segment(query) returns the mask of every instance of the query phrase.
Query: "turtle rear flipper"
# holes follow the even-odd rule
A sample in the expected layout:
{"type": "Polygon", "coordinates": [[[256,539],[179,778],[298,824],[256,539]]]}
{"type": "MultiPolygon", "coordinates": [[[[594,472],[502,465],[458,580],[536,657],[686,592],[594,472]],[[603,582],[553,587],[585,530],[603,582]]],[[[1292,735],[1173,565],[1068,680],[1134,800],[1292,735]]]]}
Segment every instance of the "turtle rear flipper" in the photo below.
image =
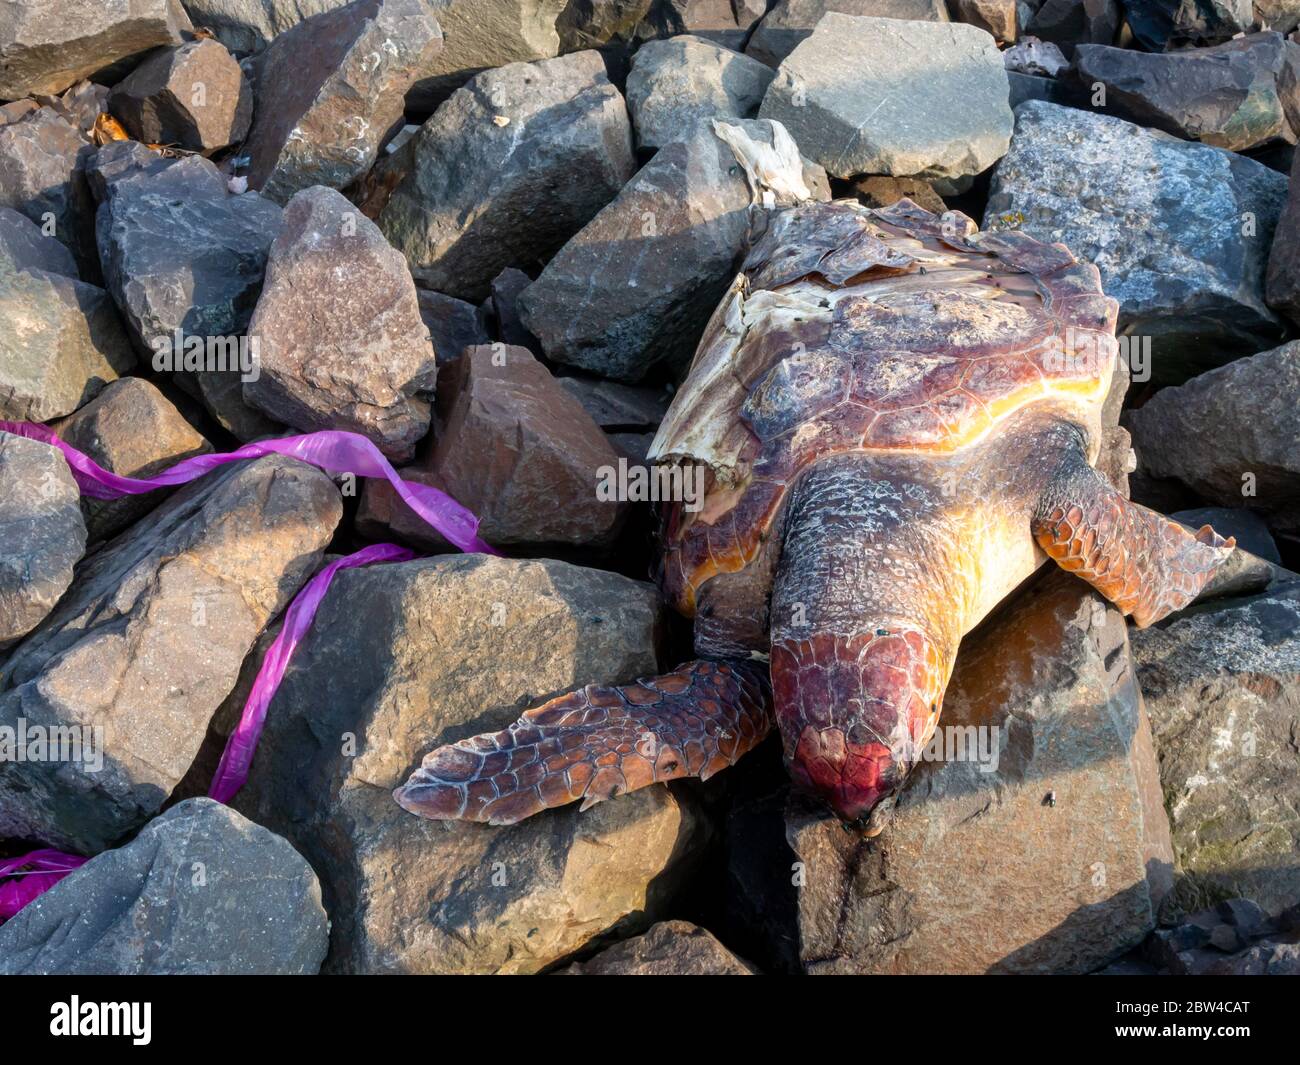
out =
{"type": "Polygon", "coordinates": [[[773,724],[767,664],[754,661],[702,661],[689,662],[669,674],[620,686],[588,686],[531,709],[504,731],[479,735],[434,749],[394,796],[402,807],[424,818],[512,824],[547,809],[582,799],[582,810],[603,800],[661,781],[691,776],[704,779],[731,765],[763,739],[773,724]]]}
{"type": "Polygon", "coordinates": [[[1113,488],[1098,471],[1090,467],[1081,450],[1069,456],[1043,495],[1033,522],[1033,534],[1045,553],[1066,570],[1085,580],[1143,628],[1192,603],[1235,547],[1235,538],[1222,539],[1208,524],[1193,534],[1177,522],[1127,499],[1113,488]]]}

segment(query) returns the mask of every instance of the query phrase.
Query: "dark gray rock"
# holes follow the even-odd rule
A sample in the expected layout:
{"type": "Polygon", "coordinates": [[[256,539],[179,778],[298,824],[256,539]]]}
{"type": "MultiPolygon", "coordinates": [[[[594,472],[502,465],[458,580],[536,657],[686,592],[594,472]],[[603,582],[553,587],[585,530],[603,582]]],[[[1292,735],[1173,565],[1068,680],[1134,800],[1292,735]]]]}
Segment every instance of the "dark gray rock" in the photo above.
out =
{"type": "Polygon", "coordinates": [[[1162,390],[1129,416],[1133,439],[1144,469],[1154,477],[1174,478],[1193,489],[1202,499],[1220,506],[1248,506],[1262,513],[1273,528],[1300,529],[1300,411],[1294,399],[1300,392],[1300,342],[1292,342],[1276,349],[1245,358],[1194,378],[1181,386],[1162,390]]]}
{"type": "Polygon", "coordinates": [[[0,648],[31,631],[53,608],[72,581],[73,569],[85,550],[86,532],[79,505],[79,490],[60,451],[44,443],[0,432],[0,648]]]}
{"type": "Polygon", "coordinates": [[[283,228],[270,248],[264,285],[248,329],[261,345],[260,374],[244,383],[244,400],[269,416],[303,431],[340,429],[363,434],[394,458],[409,459],[430,424],[429,396],[437,378],[434,352],[421,317],[415,286],[401,254],[389,245],[377,227],[338,192],[319,185],[296,193],[284,209],[283,228]]]}
{"type": "Polygon", "coordinates": [[[1149,51],[1162,52],[1171,46],[1200,45],[1221,43],[1251,28],[1254,17],[1252,0],[1195,0],[1189,3],[1184,0],[1124,0],[1124,11],[1127,23],[1137,42],[1149,51]]]}
{"type": "Polygon", "coordinates": [[[761,105],[760,117],[784,122],[804,155],[823,166],[832,177],[866,174],[961,179],[983,172],[1006,152],[1012,129],[1007,76],[995,42],[986,32],[965,24],[917,22],[848,16],[831,12],[823,17],[812,34],[784,59],[761,105]]]}
{"type": "Polygon", "coordinates": [[[18,211],[40,226],[45,235],[57,238],[74,253],[85,280],[98,282],[98,272],[94,261],[93,206],[85,181],[84,168],[94,149],[83,134],[51,108],[41,107],[9,125],[0,126],[0,204],[18,211]]]}
{"type": "Polygon", "coordinates": [[[366,172],[375,161],[381,143],[403,123],[403,98],[423,69],[443,48],[442,34],[432,6],[424,0],[357,0],[349,5],[308,18],[276,38],[254,61],[257,108],[243,151],[251,157],[249,185],[282,204],[297,191],[318,184],[341,190],[366,172]]]}
{"type": "Polygon", "coordinates": [[[626,92],[639,147],[656,149],[681,138],[683,132],[705,118],[753,118],[775,73],[767,66],[742,54],[689,35],[645,43],[633,57],[626,92]]]}
{"type": "Polygon", "coordinates": [[[532,279],[520,269],[507,268],[493,279],[490,299],[490,316],[494,322],[498,339],[509,345],[524,347],[536,354],[541,355],[541,345],[535,336],[521,323],[519,301],[523,291],[532,283],[532,279]]]}
{"type": "Polygon", "coordinates": [[[1266,283],[1266,298],[1269,306],[1283,313],[1294,323],[1300,323],[1300,180],[1296,180],[1300,170],[1300,155],[1291,168],[1291,178],[1286,203],[1276,228],[1267,268],[1266,283]]]}
{"type": "MultiPolygon", "coordinates": [[[[212,451],[212,445],[196,431],[154,385],[140,377],[124,377],[108,385],[97,397],[55,426],[61,439],[86,454],[101,467],[122,476],[145,478],[158,473],[185,458],[212,451]]],[[[106,501],[84,497],[80,502],[90,543],[111,538],[160,503],[168,494],[165,489],[106,501]]]]}
{"type": "Polygon", "coordinates": [[[1221,601],[1157,627],[1132,633],[1132,644],[1146,706],[1151,719],[1179,873],[1172,905],[1192,911],[1220,898],[1246,894],[1274,914],[1300,903],[1300,783],[1296,773],[1296,709],[1300,702],[1300,585],[1291,583],[1250,599],[1221,601]]]}
{"type": "Polygon", "coordinates": [[[466,347],[492,343],[485,327],[481,310],[473,304],[439,293],[419,288],[417,292],[419,313],[431,339],[438,364],[446,364],[460,357],[466,347]]]}
{"type": "Polygon", "coordinates": [[[680,884],[699,841],[700,817],[668,789],[647,789],[579,815],[574,806],[506,828],[421,820],[398,807],[390,794],[431,746],[486,729],[505,727],[528,702],[587,683],[607,683],[654,671],[662,604],[651,585],[559,562],[458,555],[344,571],[327,594],[276,695],[249,783],[236,799],[237,806],[299,846],[322,876],[326,902],[335,922],[330,968],[347,972],[470,973],[539,971],[609,930],[635,932],[661,912],[669,893],[680,884]]]}
{"type": "Polygon", "coordinates": [[[230,50],[244,54],[260,52],[275,38],[310,17],[345,6],[354,0],[181,0],[194,25],[209,30],[230,50]]]}
{"type": "Polygon", "coordinates": [[[1245,508],[1205,507],[1174,512],[1170,516],[1193,529],[1206,524],[1210,524],[1222,535],[1235,537],[1238,547],[1268,561],[1277,563],[1281,561],[1276,544],[1264,520],[1253,511],[1245,508]]]}
{"type": "Polygon", "coordinates": [[[0,275],[15,270],[38,270],[74,278],[78,277],[77,265],[70,251],[54,237],[45,235],[41,228],[27,217],[8,207],[0,207],[0,275]]]}
{"type": "Polygon", "coordinates": [[[181,43],[180,31],[190,25],[177,0],[133,0],[129,3],[105,3],[101,0],[48,0],[38,3],[7,3],[0,24],[0,99],[10,100],[36,93],[57,93],[89,75],[119,61],[161,45],[181,43]]]}
{"type": "Polygon", "coordinates": [[[606,431],[654,431],[663,419],[672,396],[666,389],[633,387],[605,380],[580,377],[564,377],[558,383],[575,397],[599,427],[606,431]]]}
{"type": "Polygon", "coordinates": [[[207,153],[243,140],[249,129],[253,110],[253,93],[239,65],[222,44],[211,38],[203,38],[151,55],[125,79],[115,86],[108,100],[111,113],[120,120],[134,139],[148,143],[174,145],[207,153]]]}
{"type": "Polygon", "coordinates": [[[210,799],[192,799],[173,808],[152,821],[129,845],[98,855],[27,906],[0,929],[0,973],[7,975],[142,975],[313,974],[318,972],[328,946],[329,920],[321,904],[320,886],[314,871],[288,842],[210,799]]]}
{"type": "Polygon", "coordinates": [[[465,299],[480,301],[501,269],[545,261],[618,193],[635,169],[627,111],[620,93],[608,82],[598,52],[588,51],[530,64],[511,64],[476,76],[438,109],[413,140],[413,167],[392,193],[377,221],[387,238],[406,255],[415,277],[426,287],[465,299]]]}
{"type": "Polygon", "coordinates": [[[1101,45],[1081,45],[1074,57],[1079,78],[1090,88],[1105,86],[1106,112],[1186,138],[1237,151],[1255,147],[1280,137],[1295,140],[1283,108],[1278,84],[1288,46],[1282,35],[1268,31],[1216,46],[1160,55],[1101,45]]]}
{"type": "Polygon", "coordinates": [[[833,12],[847,15],[902,19],[912,21],[949,22],[949,12],[942,0],[776,0],[752,32],[744,53],[775,69],[804,40],[810,36],[824,14],[833,12]]]}
{"type": "Polygon", "coordinates": [[[128,324],[136,344],[157,372],[178,372],[177,382],[199,398],[222,426],[244,441],[276,431],[278,425],[243,403],[241,385],[240,345],[251,361],[253,349],[246,332],[262,284],[268,250],[281,226],[281,208],[255,193],[230,195],[223,176],[211,162],[196,156],[170,161],[133,142],[116,142],[98,151],[89,173],[101,203],[95,223],[106,283],[128,324]],[[184,350],[176,351],[178,338],[200,338],[204,357],[183,358],[184,350]]]}
{"type": "MultiPolygon", "coordinates": [[[[689,139],[663,147],[614,200],[557,253],[539,277],[520,297],[522,323],[538,337],[548,358],[617,380],[635,382],[663,360],[681,369],[691,357],[705,325],[732,278],[765,191],[751,186],[744,163],[707,121],[689,139]],[[634,256],[626,252],[631,246],[642,250],[634,256]]],[[[791,139],[778,123],[750,120],[718,125],[747,140],[754,150],[776,150],[782,187],[773,193],[785,205],[818,192],[813,172],[805,183],[802,162],[791,139]]]]}
{"type": "Polygon", "coordinates": [[[35,838],[55,847],[94,853],[141,826],[158,811],[194,760],[210,718],[235,683],[244,658],[264,625],[281,609],[316,566],[342,512],[337,489],[325,474],[294,460],[270,457],[220,468],[178,491],[137,524],[130,536],[116,538],[81,565],[74,584],[51,614],[9,655],[0,700],[0,724],[66,728],[83,743],[64,758],[0,763],[0,837],[35,838]]]}
{"type": "Polygon", "coordinates": [[[1087,43],[1111,44],[1116,38],[1123,16],[1120,2],[1116,0],[1045,0],[1036,9],[1026,28],[1026,33],[1057,45],[1067,57],[1072,55],[1076,45],[1087,43]]]}
{"type": "Polygon", "coordinates": [[[1011,147],[994,172],[983,228],[1019,228],[1041,240],[1064,243],[1078,256],[1099,266],[1105,291],[1120,302],[1120,330],[1138,337],[1151,337],[1152,369],[1156,381],[1176,382],[1281,339],[1282,323],[1263,301],[1264,266],[1285,195],[1286,178],[1250,159],[1210,146],[1190,143],[1115,118],[1032,100],[1019,106],[1011,147]]]}

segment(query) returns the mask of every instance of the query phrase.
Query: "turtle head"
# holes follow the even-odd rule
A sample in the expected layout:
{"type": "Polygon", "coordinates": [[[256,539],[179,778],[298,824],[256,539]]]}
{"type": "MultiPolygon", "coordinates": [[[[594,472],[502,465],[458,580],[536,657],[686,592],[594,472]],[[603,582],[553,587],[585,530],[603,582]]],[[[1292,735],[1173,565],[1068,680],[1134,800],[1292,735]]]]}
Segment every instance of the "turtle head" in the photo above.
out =
{"type": "Polygon", "coordinates": [[[875,806],[899,789],[934,729],[947,672],[938,648],[919,630],[882,625],[855,636],[823,634],[804,639],[787,639],[773,644],[771,662],[774,700],[789,770],[795,785],[825,802],[838,817],[850,824],[864,824],[875,806]]]}

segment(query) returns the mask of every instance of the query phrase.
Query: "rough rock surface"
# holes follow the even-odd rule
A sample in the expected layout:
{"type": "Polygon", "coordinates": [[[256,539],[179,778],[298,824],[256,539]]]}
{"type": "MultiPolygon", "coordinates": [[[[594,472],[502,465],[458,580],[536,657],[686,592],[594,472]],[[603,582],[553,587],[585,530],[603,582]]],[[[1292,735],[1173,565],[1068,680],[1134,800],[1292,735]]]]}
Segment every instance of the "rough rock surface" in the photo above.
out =
{"type": "Polygon", "coordinates": [[[109,98],[109,108],[136,140],[154,144],[178,145],[184,148],[207,152],[242,141],[250,126],[254,97],[239,65],[222,44],[213,39],[203,38],[153,54],[114,88],[109,98]]]}
{"type": "Polygon", "coordinates": [[[1023,5],[1021,0],[953,0],[952,11],[954,20],[975,26],[988,32],[1000,43],[1012,43],[1018,38],[1020,24],[1019,13],[1023,5]]]}
{"type": "Polygon", "coordinates": [[[1157,929],[1140,948],[1140,954],[1155,972],[1176,975],[1300,975],[1300,910],[1294,909],[1273,920],[1253,899],[1233,898],[1186,916],[1174,927],[1157,929]]]}
{"type": "Polygon", "coordinates": [[[699,827],[697,816],[668,789],[650,788],[578,815],[576,806],[506,828],[424,821],[398,808],[389,791],[404,781],[422,753],[441,743],[508,724],[528,702],[586,683],[607,683],[653,672],[662,605],[651,585],[554,561],[518,561],[464,554],[342,572],[330,589],[275,698],[249,782],[236,805],[298,845],[320,873],[335,929],[330,968],[344,971],[445,973],[534,972],[573,953],[597,935],[652,919],[679,878],[699,827]]]}
{"type": "Polygon", "coordinates": [[[47,444],[0,432],[0,648],[31,631],[52,610],[73,579],[73,568],[80,559],[86,545],[86,531],[79,505],[79,490],[61,453],[47,444]]]}
{"type": "Polygon", "coordinates": [[[277,36],[291,29],[305,19],[346,5],[353,0],[181,0],[194,25],[209,30],[230,50],[246,54],[260,52],[277,36]]]}
{"type": "Polygon", "coordinates": [[[1290,33],[1300,26],[1300,3],[1295,0],[1254,0],[1254,8],[1256,16],[1266,27],[1284,33],[1290,33]]]}
{"type": "Polygon", "coordinates": [[[444,365],[458,358],[466,347],[491,343],[491,339],[484,326],[483,315],[478,307],[453,297],[419,288],[417,294],[420,316],[429,333],[439,365],[444,365]]]}
{"type": "Polygon", "coordinates": [[[904,198],[910,199],[919,206],[936,214],[942,214],[948,209],[943,200],[930,184],[918,178],[895,178],[882,176],[859,179],[853,185],[860,201],[869,207],[888,207],[904,198]]]}
{"type": "Polygon", "coordinates": [[[319,880],[306,861],[287,842],[225,806],[208,799],[192,799],[155,818],[129,845],[96,856],[0,927],[0,975],[93,975],[310,974],[318,972],[328,945],[329,920],[321,904],[319,880]]]}
{"type": "Polygon", "coordinates": [[[99,151],[89,173],[101,203],[95,225],[106,282],[140,349],[156,371],[181,368],[177,382],[196,394],[221,425],[244,441],[276,431],[277,425],[243,403],[239,343],[251,360],[253,345],[244,339],[262,282],[269,247],[281,226],[281,208],[255,193],[231,196],[221,175],[210,161],[193,156],[177,161],[165,159],[134,142],[116,142],[99,151]],[[176,349],[176,339],[201,338],[204,360],[188,363],[176,349]]]}
{"type": "Polygon", "coordinates": [[[1238,152],[1281,137],[1294,141],[1278,89],[1288,44],[1280,33],[1257,34],[1213,47],[1168,54],[1153,54],[1102,45],[1081,45],[1075,53],[1077,76],[1088,86],[1105,85],[1107,111],[1143,125],[1238,152]]]}
{"type": "Polygon", "coordinates": [[[742,49],[753,25],[763,16],[767,0],[655,0],[636,31],[638,39],[645,40],[689,34],[737,51],[742,49]]]}
{"type": "Polygon", "coordinates": [[[490,316],[494,322],[499,340],[507,344],[525,347],[537,354],[541,354],[541,346],[537,339],[520,321],[519,299],[522,293],[533,281],[525,272],[515,268],[506,268],[492,280],[490,302],[490,316]]]}
{"type": "Polygon", "coordinates": [[[784,59],[761,105],[759,116],[784,122],[805,155],[839,178],[864,174],[959,179],[983,172],[1006,152],[1012,129],[1007,76],[994,40],[984,31],[959,23],[927,23],[853,17],[832,12],[824,16],[812,34],[784,59]]]}
{"type": "Polygon", "coordinates": [[[1152,476],[1177,478],[1206,501],[1225,506],[1249,506],[1263,513],[1272,526],[1288,529],[1300,528],[1300,409],[1294,399],[1300,392],[1300,342],[1292,342],[1276,349],[1241,359],[1192,379],[1181,386],[1162,390],[1129,415],[1131,430],[1144,470],[1152,476]]]}
{"type": "Polygon", "coordinates": [[[1133,5],[1126,0],[1122,10],[1120,0],[1044,0],[1036,9],[1026,28],[1026,33],[1058,45],[1067,56],[1072,55],[1075,45],[1085,43],[1110,44],[1114,42],[1125,13],[1133,5]]]}
{"type": "Polygon", "coordinates": [[[1157,381],[1176,382],[1281,338],[1281,322],[1263,302],[1263,282],[1269,247],[1286,192],[1286,178],[1251,159],[1210,146],[1190,143],[1111,117],[1031,100],[1018,107],[1012,146],[994,172],[983,228],[1019,228],[1041,240],[1065,243],[1078,257],[1099,267],[1105,292],[1120,302],[1120,331],[1152,338],[1152,368],[1157,381]]]}
{"type": "Polygon", "coordinates": [[[576,963],[560,971],[560,975],[636,975],[661,976],[756,975],[756,970],[728,950],[709,932],[685,921],[673,920],[656,923],[645,934],[617,943],[584,962],[576,963]]]}
{"type": "Polygon", "coordinates": [[[1180,874],[1173,899],[1183,910],[1194,910],[1219,899],[1246,894],[1273,914],[1300,903],[1300,782],[1296,775],[1297,712],[1300,708],[1300,585],[1290,584],[1249,599],[1220,601],[1159,627],[1133,633],[1132,645],[1160,759],[1160,772],[1180,874]]]}
{"type": "Polygon", "coordinates": [[[116,62],[158,46],[180,43],[180,30],[189,24],[175,0],[45,0],[38,3],[8,3],[0,22],[0,99],[10,100],[38,93],[57,93],[85,77],[116,62]]]}
{"type": "Polygon", "coordinates": [[[68,248],[55,237],[46,235],[40,227],[24,215],[8,207],[0,207],[0,276],[15,270],[39,270],[74,278],[79,277],[76,262],[68,248]]]}
{"type": "MultiPolygon", "coordinates": [[[[183,418],[180,413],[154,385],[139,377],[125,377],[111,383],[95,399],[55,426],[61,439],[84,453],[103,468],[122,476],[141,478],[152,476],[188,457],[212,451],[212,445],[183,418]]],[[[111,500],[100,500],[83,497],[81,502],[88,538],[92,543],[112,537],[159,504],[168,494],[163,490],[111,500]]]]}
{"type": "Polygon", "coordinates": [[[1200,45],[1220,43],[1250,29],[1254,18],[1253,0],[1198,0],[1194,4],[1178,0],[1124,0],[1124,13],[1129,27],[1138,43],[1150,51],[1161,52],[1172,46],[1200,45]]]}
{"type": "Polygon", "coordinates": [[[1294,323],[1300,323],[1300,178],[1300,155],[1291,169],[1288,197],[1277,226],[1267,267],[1266,284],[1266,298],[1269,306],[1285,314],[1294,323]]]}
{"type": "Polygon", "coordinates": [[[598,52],[588,51],[530,64],[513,64],[478,75],[441,106],[413,140],[413,167],[391,194],[378,220],[386,237],[405,254],[416,277],[424,286],[461,298],[480,301],[501,269],[544,261],[615,196],[635,170],[627,110],[620,94],[608,81],[598,52]]]}
{"type": "MultiPolygon", "coordinates": [[[[598,498],[597,490],[602,470],[615,471],[619,457],[582,405],[525,349],[499,345],[470,347],[441,380],[435,443],[425,461],[402,474],[443,489],[480,517],[479,535],[495,546],[608,544],[617,533],[627,509],[626,502],[598,498]]],[[[361,526],[376,535],[390,533],[416,545],[434,550],[444,546],[440,537],[402,503],[388,483],[371,480],[363,490],[361,526]]]]}
{"type": "Polygon", "coordinates": [[[605,380],[580,377],[566,377],[559,380],[560,385],[574,396],[599,427],[606,431],[655,430],[662,420],[672,397],[669,392],[661,388],[633,387],[605,380]]]}
{"type": "Polygon", "coordinates": [[[283,228],[271,246],[263,288],[248,329],[260,341],[261,374],[243,384],[245,400],[271,417],[303,431],[339,429],[362,433],[394,457],[409,458],[416,442],[426,434],[431,413],[425,396],[432,393],[436,374],[435,355],[420,314],[415,287],[401,254],[388,244],[376,226],[338,192],[320,185],[297,193],[284,209],[283,228]]]}
{"type": "Polygon", "coordinates": [[[758,61],[690,35],[645,43],[633,56],[626,92],[639,147],[656,149],[681,138],[702,119],[714,117],[733,118],[753,118],[774,75],[772,70],[758,61]]]}
{"type": "MultiPolygon", "coordinates": [[[[539,338],[547,358],[618,380],[636,383],[659,361],[681,368],[688,363],[708,319],[732,278],[750,229],[753,205],[759,198],[732,150],[706,123],[688,139],[664,147],[585,228],[563,247],[520,298],[522,323],[539,338]]],[[[762,144],[771,145],[777,135],[775,123],[751,120],[732,123],[762,144]]],[[[806,184],[822,199],[828,198],[824,174],[805,172],[806,184]]]]}
{"type": "MultiPolygon", "coordinates": [[[[796,910],[803,963],[809,972],[925,973],[942,972],[1084,973],[1093,970],[1140,942],[1152,927],[1171,875],[1172,855],[1149,724],[1142,709],[1122,616],[1078,580],[1052,571],[964,642],[938,726],[999,730],[966,735],[968,755],[922,762],[906,784],[890,821],[876,840],[863,841],[823,814],[793,809],[786,833],[797,860],[804,863],[796,910]],[[980,742],[998,761],[970,756],[980,742]]],[[[789,881],[788,863],[768,872],[789,881]]]]}
{"type": "Polygon", "coordinates": [[[253,62],[257,107],[243,151],[250,156],[249,185],[277,202],[285,203],[295,192],[317,184],[341,189],[365,173],[375,161],[381,142],[402,123],[404,96],[420,72],[442,48],[442,34],[432,6],[424,0],[358,0],[350,5],[309,18],[278,37],[253,62]]]}
{"type": "Polygon", "coordinates": [[[8,657],[0,700],[0,724],[72,728],[83,740],[79,759],[0,762],[0,837],[37,838],[51,846],[93,853],[110,845],[156,813],[193,760],[214,710],[233,686],[243,660],[263,626],[276,614],[313,570],[342,513],[337,490],[323,473],[292,460],[271,457],[224,467],[183,488],[138,523],[130,537],[119,537],[82,564],[74,585],[51,614],[8,657]]]}
{"type": "Polygon", "coordinates": [[[37,269],[0,271],[0,319],[6,326],[0,333],[0,420],[47,421],[70,413],[135,364],[135,356],[107,292],[66,275],[37,269]]]}
{"type": "Polygon", "coordinates": [[[893,18],[914,21],[945,22],[949,20],[948,10],[942,0],[776,0],[752,32],[744,53],[775,69],[810,34],[827,11],[848,15],[893,18]]]}
{"type": "Polygon", "coordinates": [[[74,253],[87,281],[98,282],[94,264],[93,207],[82,170],[94,150],[83,134],[51,108],[42,107],[24,116],[20,121],[0,127],[0,205],[15,209],[43,228],[43,232],[60,240],[74,253]]]}
{"type": "Polygon", "coordinates": [[[434,0],[433,7],[446,41],[446,47],[422,66],[419,80],[409,93],[408,102],[414,111],[430,111],[472,76],[486,69],[497,68],[513,63],[552,58],[561,52],[557,22],[567,0],[458,0],[434,0]]]}

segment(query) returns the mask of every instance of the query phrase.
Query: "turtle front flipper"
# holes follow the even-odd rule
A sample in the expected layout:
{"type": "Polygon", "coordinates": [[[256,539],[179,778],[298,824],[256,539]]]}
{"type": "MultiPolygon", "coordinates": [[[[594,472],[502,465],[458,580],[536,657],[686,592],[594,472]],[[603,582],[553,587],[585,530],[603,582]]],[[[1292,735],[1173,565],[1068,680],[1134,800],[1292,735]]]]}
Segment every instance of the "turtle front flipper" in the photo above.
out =
{"type": "Polygon", "coordinates": [[[761,662],[741,660],[721,662],[703,660],[687,663],[669,674],[620,686],[588,686],[531,709],[504,731],[479,735],[434,749],[393,797],[405,809],[425,818],[512,824],[547,809],[582,799],[582,808],[653,783],[691,776],[705,779],[731,765],[760,742],[773,725],[767,666],[761,662]]]}
{"type": "Polygon", "coordinates": [[[1031,525],[1039,547],[1065,570],[1082,578],[1143,628],[1190,604],[1235,547],[1235,538],[1222,539],[1208,524],[1193,534],[1176,522],[1125,498],[1088,464],[1081,448],[1070,453],[1045,491],[1031,525]]]}

